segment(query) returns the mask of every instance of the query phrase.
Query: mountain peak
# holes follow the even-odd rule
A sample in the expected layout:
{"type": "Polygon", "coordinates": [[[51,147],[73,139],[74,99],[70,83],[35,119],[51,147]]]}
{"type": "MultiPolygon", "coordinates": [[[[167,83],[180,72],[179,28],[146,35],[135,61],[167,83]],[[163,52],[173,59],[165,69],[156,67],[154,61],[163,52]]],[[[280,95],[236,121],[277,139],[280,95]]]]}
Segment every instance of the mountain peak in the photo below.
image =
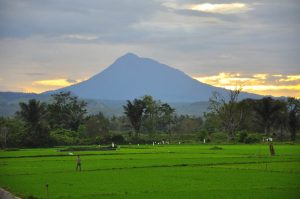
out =
{"type": "Polygon", "coordinates": [[[129,52],[119,58],[120,59],[134,59],[141,58],[139,56],[133,53],[129,52]]]}

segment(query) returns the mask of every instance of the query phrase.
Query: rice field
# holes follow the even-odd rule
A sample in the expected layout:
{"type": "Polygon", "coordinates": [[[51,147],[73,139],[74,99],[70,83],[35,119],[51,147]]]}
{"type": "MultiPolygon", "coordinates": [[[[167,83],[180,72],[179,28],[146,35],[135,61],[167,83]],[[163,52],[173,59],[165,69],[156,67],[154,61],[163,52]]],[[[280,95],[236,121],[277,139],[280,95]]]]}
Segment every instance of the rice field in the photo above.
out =
{"type": "Polygon", "coordinates": [[[225,198],[296,198],[300,197],[300,145],[275,144],[276,156],[269,156],[268,146],[263,144],[255,145],[201,145],[159,145],[155,146],[149,145],[135,145],[121,146],[118,150],[106,151],[68,151],[60,152],[60,148],[36,149],[25,149],[14,151],[0,151],[0,186],[23,198],[75,199],[84,198],[118,199],[122,198],[137,199],[152,199],[225,198]],[[75,171],[77,154],[81,155],[82,167],[82,172],[75,171]]]}

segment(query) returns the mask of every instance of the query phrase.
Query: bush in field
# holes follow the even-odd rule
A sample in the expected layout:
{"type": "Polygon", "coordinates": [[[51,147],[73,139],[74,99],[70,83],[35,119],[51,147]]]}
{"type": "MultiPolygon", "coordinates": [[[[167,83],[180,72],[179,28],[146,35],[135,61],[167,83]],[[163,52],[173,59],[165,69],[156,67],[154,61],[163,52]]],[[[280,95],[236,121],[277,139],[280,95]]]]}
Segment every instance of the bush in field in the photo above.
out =
{"type": "Polygon", "coordinates": [[[144,139],[140,137],[134,136],[130,138],[132,139],[129,140],[130,143],[135,144],[144,144],[148,142],[144,139]]]}
{"type": "Polygon", "coordinates": [[[245,139],[244,142],[248,144],[255,143],[259,143],[261,141],[262,137],[262,135],[260,134],[252,134],[248,135],[245,139]]]}
{"type": "Polygon", "coordinates": [[[208,131],[204,130],[200,131],[200,133],[198,135],[198,139],[199,141],[203,141],[205,138],[207,141],[208,137],[208,133],[209,135],[208,131]]]}
{"type": "Polygon", "coordinates": [[[70,130],[62,129],[57,129],[55,130],[50,132],[50,137],[54,144],[59,145],[72,145],[77,144],[79,135],[78,132],[70,130]]]}
{"type": "Polygon", "coordinates": [[[243,130],[244,131],[241,131],[237,134],[239,135],[238,142],[244,143],[248,136],[248,132],[243,130]]]}
{"type": "Polygon", "coordinates": [[[238,133],[239,137],[238,138],[238,142],[249,144],[254,143],[259,143],[262,139],[263,135],[262,134],[254,133],[249,133],[248,131],[244,130],[243,130],[238,133]]]}
{"type": "Polygon", "coordinates": [[[113,142],[117,144],[124,144],[125,142],[125,137],[124,139],[123,135],[119,134],[115,135],[113,135],[111,139],[112,141],[113,142]]]}

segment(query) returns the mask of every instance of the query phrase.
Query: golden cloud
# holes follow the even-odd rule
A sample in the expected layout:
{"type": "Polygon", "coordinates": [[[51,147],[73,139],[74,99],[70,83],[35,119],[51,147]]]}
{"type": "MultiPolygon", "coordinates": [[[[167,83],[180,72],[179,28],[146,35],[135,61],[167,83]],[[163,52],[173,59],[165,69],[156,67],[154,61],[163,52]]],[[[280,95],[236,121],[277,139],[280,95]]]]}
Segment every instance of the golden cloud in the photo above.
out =
{"type": "Polygon", "coordinates": [[[21,88],[22,91],[25,92],[29,92],[40,93],[46,91],[60,88],[70,86],[74,84],[78,83],[85,80],[85,79],[74,80],[63,78],[59,78],[57,79],[51,79],[34,81],[30,86],[26,85],[21,88]]]}
{"type": "Polygon", "coordinates": [[[238,73],[220,73],[217,75],[197,77],[193,78],[201,82],[209,84],[214,86],[221,87],[228,89],[234,89],[238,86],[242,86],[243,90],[247,92],[250,92],[264,95],[283,96],[287,96],[300,97],[300,75],[294,75],[272,74],[260,74],[246,75],[242,75],[238,73]]]}
{"type": "Polygon", "coordinates": [[[252,76],[257,79],[262,79],[263,80],[267,79],[268,75],[269,74],[256,74],[252,76]]]}
{"type": "Polygon", "coordinates": [[[278,80],[281,82],[287,82],[296,81],[300,80],[300,75],[288,75],[286,78],[282,78],[278,80]]]}
{"type": "Polygon", "coordinates": [[[68,81],[70,80],[66,79],[53,79],[51,80],[41,80],[33,82],[34,85],[46,86],[53,87],[62,87],[69,86],[77,82],[68,81]]]}
{"type": "Polygon", "coordinates": [[[226,14],[230,14],[244,12],[249,10],[250,9],[249,6],[243,3],[235,3],[221,4],[217,4],[205,3],[203,4],[197,4],[191,5],[190,4],[189,9],[197,11],[212,13],[226,14]]]}
{"type": "Polygon", "coordinates": [[[210,3],[196,4],[180,4],[173,2],[165,2],[167,3],[163,3],[163,5],[169,8],[180,10],[184,9],[197,11],[202,12],[210,13],[225,14],[232,14],[245,12],[251,9],[249,5],[248,4],[240,3],[234,3],[214,4],[210,3]]]}

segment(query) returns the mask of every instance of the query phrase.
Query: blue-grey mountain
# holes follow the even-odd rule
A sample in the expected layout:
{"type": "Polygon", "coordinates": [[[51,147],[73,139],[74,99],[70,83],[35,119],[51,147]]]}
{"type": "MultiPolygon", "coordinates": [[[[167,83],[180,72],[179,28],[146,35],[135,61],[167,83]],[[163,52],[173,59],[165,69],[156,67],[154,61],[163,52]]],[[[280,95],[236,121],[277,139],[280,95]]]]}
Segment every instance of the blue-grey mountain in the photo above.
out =
{"type": "MultiPolygon", "coordinates": [[[[157,99],[168,102],[185,102],[208,101],[213,91],[217,91],[226,97],[227,90],[202,83],[190,77],[183,72],[149,58],[143,58],[131,53],[129,53],[117,59],[114,63],[104,70],[87,80],[77,84],[54,91],[49,92],[70,91],[74,94],[82,98],[92,99],[113,100],[129,100],[147,95],[150,95],[157,99]]],[[[241,98],[255,98],[259,96],[254,94],[242,93],[241,98]]]]}

